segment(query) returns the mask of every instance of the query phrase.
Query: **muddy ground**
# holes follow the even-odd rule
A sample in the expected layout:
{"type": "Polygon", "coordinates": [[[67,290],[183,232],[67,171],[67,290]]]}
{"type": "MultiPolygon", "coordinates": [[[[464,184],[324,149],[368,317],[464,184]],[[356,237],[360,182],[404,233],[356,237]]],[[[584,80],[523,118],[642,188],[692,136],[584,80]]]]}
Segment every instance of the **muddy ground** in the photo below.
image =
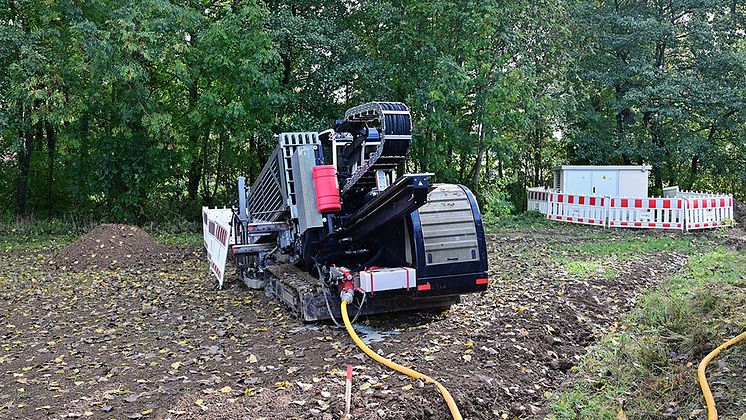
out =
{"type": "MultiPolygon", "coordinates": [[[[435,388],[393,373],[366,358],[343,331],[328,324],[303,324],[262,292],[250,291],[233,278],[223,291],[214,290],[201,249],[181,250],[182,261],[95,272],[50,271],[42,251],[11,249],[0,250],[0,418],[86,418],[226,419],[289,418],[338,419],[342,413],[345,365],[354,365],[352,412],[356,419],[448,419],[447,410],[435,388]]],[[[542,418],[555,393],[586,348],[612,327],[644,288],[675,272],[686,262],[686,254],[676,251],[607,259],[605,271],[571,275],[565,262],[578,256],[578,245],[630,240],[635,235],[660,235],[652,232],[606,232],[593,228],[555,225],[538,229],[504,230],[489,236],[490,284],[486,294],[466,296],[461,303],[442,313],[402,313],[359,320],[358,327],[378,352],[440,380],[452,393],[466,419],[542,418]]]]}

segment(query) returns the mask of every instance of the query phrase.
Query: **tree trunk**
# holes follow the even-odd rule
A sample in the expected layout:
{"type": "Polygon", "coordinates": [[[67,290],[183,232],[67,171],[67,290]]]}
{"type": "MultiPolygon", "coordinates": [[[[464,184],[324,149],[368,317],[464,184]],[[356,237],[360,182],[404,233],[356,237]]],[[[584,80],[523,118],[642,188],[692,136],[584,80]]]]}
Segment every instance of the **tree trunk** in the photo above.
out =
{"type": "Polygon", "coordinates": [[[484,158],[485,149],[484,146],[484,128],[481,122],[479,126],[478,139],[478,149],[476,159],[472,173],[471,178],[471,183],[472,189],[474,193],[477,197],[480,197],[479,192],[479,181],[482,168],[482,162],[484,158]]]}
{"type": "Polygon", "coordinates": [[[699,161],[700,157],[697,155],[693,155],[691,162],[689,175],[686,186],[685,185],[685,190],[691,190],[698,175],[698,171],[699,161]]]}
{"type": "Polygon", "coordinates": [[[251,183],[254,178],[254,167],[253,162],[259,158],[253,158],[252,154],[255,147],[256,139],[256,133],[252,132],[248,137],[248,151],[247,155],[250,163],[246,167],[247,173],[245,174],[247,181],[248,185],[251,185],[251,183]]]}
{"type": "Polygon", "coordinates": [[[479,188],[479,182],[482,169],[482,161],[484,158],[485,151],[481,144],[478,151],[474,168],[471,181],[474,194],[478,197],[480,193],[479,188]]]}
{"type": "Polygon", "coordinates": [[[53,191],[54,175],[56,155],[57,139],[57,134],[55,129],[49,122],[45,122],[45,126],[47,139],[48,161],[47,186],[47,211],[50,216],[54,214],[53,191]]]}
{"type": "Polygon", "coordinates": [[[466,157],[466,153],[462,150],[462,153],[460,153],[460,159],[459,178],[458,176],[459,183],[463,184],[465,176],[466,170],[467,161],[466,157]]]}
{"type": "Polygon", "coordinates": [[[28,192],[29,180],[30,164],[33,151],[34,141],[34,137],[30,130],[20,130],[21,146],[17,156],[20,173],[18,178],[16,192],[16,208],[15,213],[16,217],[25,217],[28,213],[27,202],[28,204],[28,192]]]}
{"type": "MultiPolygon", "coordinates": [[[[191,158],[190,167],[187,176],[187,194],[189,203],[196,203],[198,196],[199,183],[202,176],[204,166],[201,158],[202,150],[200,146],[200,132],[196,130],[196,127],[192,127],[189,133],[189,144],[193,151],[191,158]]],[[[190,107],[196,107],[199,99],[199,93],[198,80],[195,80],[190,87],[189,92],[189,99],[190,107]]]]}
{"type": "Polygon", "coordinates": [[[220,183],[222,174],[223,158],[223,152],[225,140],[225,135],[222,131],[218,137],[219,144],[218,145],[218,154],[216,166],[216,175],[214,187],[211,196],[214,197],[216,196],[220,183]]]}
{"type": "Polygon", "coordinates": [[[540,184],[541,170],[542,160],[541,156],[542,148],[541,133],[539,129],[535,129],[533,134],[534,138],[534,175],[533,180],[534,186],[538,186],[540,184]]]}
{"type": "Polygon", "coordinates": [[[491,158],[491,154],[489,149],[488,148],[485,152],[485,163],[486,177],[487,179],[491,179],[492,173],[492,165],[493,163],[491,158]]]}
{"type": "Polygon", "coordinates": [[[659,164],[656,163],[653,168],[654,181],[654,185],[657,192],[658,193],[662,193],[663,185],[663,180],[661,172],[661,168],[659,164]]]}
{"type": "Polygon", "coordinates": [[[89,164],[89,143],[90,125],[88,112],[84,112],[81,117],[80,140],[80,166],[78,172],[78,177],[80,185],[84,185],[85,179],[85,174],[89,174],[88,162],[89,164]]]}
{"type": "MultiPolygon", "coordinates": [[[[292,43],[289,35],[284,38],[285,52],[280,51],[280,55],[283,67],[283,74],[282,83],[285,87],[290,83],[292,75],[292,53],[293,43],[292,43]]],[[[291,5],[291,16],[297,16],[297,9],[295,5],[291,5]]]]}
{"type": "Polygon", "coordinates": [[[198,198],[198,191],[199,185],[202,175],[202,162],[200,158],[199,154],[195,155],[197,156],[193,156],[187,176],[187,193],[188,199],[190,203],[195,203],[198,198]]]}
{"type": "Polygon", "coordinates": [[[187,195],[190,203],[195,203],[198,199],[198,191],[204,168],[204,160],[202,156],[204,149],[200,144],[200,140],[198,136],[191,138],[190,142],[196,150],[196,153],[193,153],[187,177],[187,195]]]}
{"type": "Polygon", "coordinates": [[[209,175],[208,167],[208,153],[209,139],[212,131],[208,129],[203,138],[202,145],[201,153],[202,167],[203,174],[201,178],[202,185],[203,189],[203,204],[209,206],[212,202],[212,198],[210,195],[210,190],[208,184],[208,173],[209,175]]]}

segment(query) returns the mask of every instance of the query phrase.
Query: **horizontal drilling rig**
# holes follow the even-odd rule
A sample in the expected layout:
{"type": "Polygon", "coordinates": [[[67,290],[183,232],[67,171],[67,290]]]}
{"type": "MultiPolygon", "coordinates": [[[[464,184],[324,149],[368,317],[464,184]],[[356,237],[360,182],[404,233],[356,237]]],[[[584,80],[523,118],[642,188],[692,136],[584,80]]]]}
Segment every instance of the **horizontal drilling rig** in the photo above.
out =
{"type": "Polygon", "coordinates": [[[250,288],[264,289],[307,321],[338,318],[340,300],[352,301],[358,314],[446,308],[459,301],[460,294],[483,291],[487,288],[487,251],[480,212],[474,195],[463,185],[430,183],[430,173],[404,173],[406,157],[412,141],[412,119],[407,105],[393,102],[373,102],[349,109],[333,128],[322,132],[280,133],[276,147],[252,186],[248,189],[242,176],[237,179],[238,205],[228,209],[203,209],[204,238],[211,270],[222,288],[228,252],[233,254],[239,278],[250,288]]]}

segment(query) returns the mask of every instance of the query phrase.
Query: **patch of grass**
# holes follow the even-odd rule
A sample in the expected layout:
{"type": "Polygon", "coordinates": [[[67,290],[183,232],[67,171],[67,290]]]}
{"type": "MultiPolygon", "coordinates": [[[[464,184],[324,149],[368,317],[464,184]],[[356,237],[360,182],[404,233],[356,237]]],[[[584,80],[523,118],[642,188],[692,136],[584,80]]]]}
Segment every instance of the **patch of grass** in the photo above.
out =
{"type": "Polygon", "coordinates": [[[153,235],[154,239],[162,243],[168,247],[190,247],[201,246],[203,243],[203,236],[202,232],[192,232],[170,233],[166,233],[158,232],[153,235]]]}
{"type": "Polygon", "coordinates": [[[29,251],[38,252],[43,252],[47,251],[52,252],[67,245],[75,240],[76,235],[72,234],[38,234],[40,235],[14,233],[0,236],[0,252],[7,252],[29,251]]]}
{"type": "Polygon", "coordinates": [[[616,271],[596,261],[566,260],[564,264],[570,274],[576,277],[585,278],[597,276],[608,277],[613,277],[616,271]]]}
{"type": "Polygon", "coordinates": [[[692,250],[692,238],[685,236],[644,236],[639,234],[633,236],[623,235],[622,239],[617,239],[611,236],[606,237],[602,240],[590,242],[585,242],[575,247],[571,250],[585,255],[625,257],[675,251],[688,252],[692,250]]]}
{"type": "MultiPolygon", "coordinates": [[[[691,259],[683,273],[669,279],[657,289],[645,295],[625,319],[623,324],[609,334],[584,357],[576,369],[576,377],[571,387],[563,392],[553,406],[553,417],[559,419],[600,419],[615,418],[622,409],[628,418],[646,418],[704,416],[703,403],[696,377],[696,367],[702,358],[725,339],[737,335],[746,328],[746,253],[717,248],[691,259]]],[[[722,379],[722,392],[718,400],[718,409],[725,415],[736,417],[742,414],[737,408],[746,397],[746,390],[736,384],[730,374],[722,379]],[[726,382],[737,386],[728,387],[726,382]]],[[[721,357],[746,355],[745,345],[738,345],[723,353],[721,357]]]]}
{"type": "Polygon", "coordinates": [[[619,263],[660,253],[676,251],[690,255],[696,248],[691,237],[680,236],[647,236],[639,232],[629,231],[610,232],[606,231],[600,231],[589,236],[587,240],[577,245],[572,244],[561,250],[561,256],[555,256],[555,261],[565,266],[569,274],[579,278],[598,277],[613,277],[616,272],[612,267],[619,263]]]}

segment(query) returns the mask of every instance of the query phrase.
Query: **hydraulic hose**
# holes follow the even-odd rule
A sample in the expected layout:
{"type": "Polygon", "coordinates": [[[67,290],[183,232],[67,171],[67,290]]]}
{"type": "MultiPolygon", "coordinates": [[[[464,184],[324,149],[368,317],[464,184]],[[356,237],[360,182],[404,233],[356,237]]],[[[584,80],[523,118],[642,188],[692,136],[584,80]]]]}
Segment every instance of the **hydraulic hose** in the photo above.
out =
{"type": "Polygon", "coordinates": [[[406,375],[412,378],[422,380],[426,383],[433,383],[439,390],[447,404],[451,414],[454,420],[462,420],[462,417],[456,404],[454,399],[445,387],[435,380],[426,375],[400,365],[381,356],[372,350],[359,338],[351,324],[349,318],[347,311],[347,301],[342,300],[341,307],[342,317],[346,328],[349,334],[358,347],[371,358],[380,363],[398,372],[406,375]]]}
{"type": "Polygon", "coordinates": [[[718,356],[721,351],[737,343],[746,339],[746,332],[743,333],[719,346],[705,357],[698,366],[698,377],[701,389],[707,404],[708,414],[708,420],[718,420],[718,415],[714,399],[707,381],[705,373],[707,366],[714,358],[718,356]]]}

